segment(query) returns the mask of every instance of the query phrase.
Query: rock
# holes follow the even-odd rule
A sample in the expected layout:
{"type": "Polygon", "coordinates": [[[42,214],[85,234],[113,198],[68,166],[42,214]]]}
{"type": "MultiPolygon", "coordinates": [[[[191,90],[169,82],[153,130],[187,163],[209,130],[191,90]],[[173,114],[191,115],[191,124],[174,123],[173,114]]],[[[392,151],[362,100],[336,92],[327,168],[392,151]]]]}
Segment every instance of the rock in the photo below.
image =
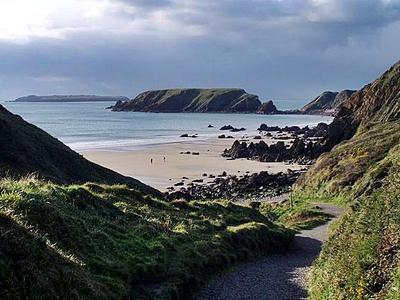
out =
{"type": "Polygon", "coordinates": [[[209,123],[208,128],[213,128],[214,126],[210,124],[209,123]]]}
{"type": "Polygon", "coordinates": [[[179,136],[182,137],[186,137],[197,138],[197,134],[191,135],[190,135],[186,133],[187,134],[183,134],[179,136]]]}
{"type": "Polygon", "coordinates": [[[234,132],[245,131],[246,129],[242,127],[243,128],[233,128],[229,131],[234,132]]]}
{"type": "Polygon", "coordinates": [[[207,173],[203,173],[202,176],[205,177],[207,176],[207,173]]]}
{"type": "Polygon", "coordinates": [[[316,137],[320,137],[324,138],[328,136],[328,133],[329,125],[328,125],[324,123],[320,123],[315,127],[310,129],[306,132],[304,134],[304,138],[316,137]]]}
{"type": "MultiPolygon", "coordinates": [[[[301,172],[297,171],[293,171],[292,173],[286,173],[270,174],[266,172],[255,173],[250,175],[247,174],[239,178],[235,176],[222,177],[216,178],[212,184],[197,184],[186,188],[181,188],[180,192],[173,192],[168,194],[167,198],[171,200],[180,198],[187,199],[220,199],[222,198],[230,200],[249,199],[257,199],[259,196],[265,198],[267,193],[270,195],[278,195],[288,191],[293,183],[296,181],[301,172]]],[[[194,180],[193,182],[201,183],[201,180],[194,180]]],[[[253,200],[253,202],[257,202],[257,200],[253,200]]],[[[254,203],[254,207],[258,206],[254,203]]]]}
{"type": "Polygon", "coordinates": [[[201,153],[197,152],[192,152],[192,155],[199,155],[201,153]]]}
{"type": "Polygon", "coordinates": [[[259,140],[263,138],[260,136],[254,136],[254,137],[255,140],[259,140]]]}
{"type": "Polygon", "coordinates": [[[280,127],[276,126],[271,126],[271,127],[266,124],[262,123],[264,124],[261,124],[259,128],[256,130],[261,131],[279,131],[280,129],[280,127]]]}
{"type": "Polygon", "coordinates": [[[227,139],[233,139],[235,137],[231,136],[226,136],[227,139]]]}
{"type": "Polygon", "coordinates": [[[270,101],[265,102],[260,105],[257,111],[257,113],[264,114],[274,114],[278,113],[278,111],[276,107],[273,103],[274,102],[270,100],[270,101]]]}
{"type": "Polygon", "coordinates": [[[219,135],[218,138],[221,139],[223,139],[227,137],[223,134],[221,135],[219,135]]]}
{"type": "Polygon", "coordinates": [[[231,125],[225,125],[221,127],[220,130],[230,130],[228,131],[234,132],[245,131],[246,129],[242,127],[243,128],[236,128],[231,125]]]}
{"type": "Polygon", "coordinates": [[[184,184],[184,182],[179,182],[175,184],[173,185],[175,186],[183,186],[184,184]]]}
{"type": "Polygon", "coordinates": [[[324,92],[309,103],[300,109],[300,113],[307,114],[314,114],[333,115],[337,114],[341,105],[349,99],[356,91],[354,90],[344,90],[340,92],[334,92],[328,91],[324,92]]]}
{"type": "Polygon", "coordinates": [[[225,125],[221,127],[220,130],[232,130],[234,127],[230,125],[225,125]]]}

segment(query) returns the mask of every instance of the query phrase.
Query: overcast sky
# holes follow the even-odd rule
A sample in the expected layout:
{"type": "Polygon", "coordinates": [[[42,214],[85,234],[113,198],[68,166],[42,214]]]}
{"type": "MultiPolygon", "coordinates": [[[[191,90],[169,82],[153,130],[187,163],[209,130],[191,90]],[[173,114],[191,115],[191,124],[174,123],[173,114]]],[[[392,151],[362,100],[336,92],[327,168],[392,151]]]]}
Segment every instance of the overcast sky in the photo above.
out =
{"type": "Polygon", "coordinates": [[[142,90],[179,87],[240,87],[259,95],[261,99],[310,99],[325,90],[356,89],[371,81],[400,58],[400,0],[40,0],[0,0],[0,99],[9,99],[28,94],[97,94],[133,96],[142,90]]]}

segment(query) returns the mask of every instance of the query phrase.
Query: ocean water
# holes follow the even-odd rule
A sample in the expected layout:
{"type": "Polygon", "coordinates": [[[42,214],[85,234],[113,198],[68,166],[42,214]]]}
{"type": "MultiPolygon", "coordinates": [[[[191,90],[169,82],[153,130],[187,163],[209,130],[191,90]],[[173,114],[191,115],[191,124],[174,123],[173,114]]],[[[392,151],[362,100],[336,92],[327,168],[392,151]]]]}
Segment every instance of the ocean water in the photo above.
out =
{"type": "MultiPolygon", "coordinates": [[[[307,125],[312,126],[320,122],[330,123],[333,118],[322,116],[285,115],[228,114],[204,113],[152,113],[130,112],[113,112],[104,108],[113,104],[112,102],[62,103],[16,103],[8,102],[2,104],[13,113],[21,115],[24,119],[43,129],[77,151],[111,150],[116,151],[125,151],[188,140],[188,138],[181,138],[180,135],[185,133],[198,135],[197,140],[203,140],[223,133],[238,136],[254,133],[261,123],[265,123],[271,126],[289,126],[294,125],[303,126],[307,125]],[[219,127],[229,124],[235,127],[244,127],[248,131],[235,133],[220,132],[219,127]],[[209,124],[213,124],[214,128],[208,128],[209,124]]],[[[281,109],[294,109],[293,104],[287,102],[277,106],[281,109]]]]}

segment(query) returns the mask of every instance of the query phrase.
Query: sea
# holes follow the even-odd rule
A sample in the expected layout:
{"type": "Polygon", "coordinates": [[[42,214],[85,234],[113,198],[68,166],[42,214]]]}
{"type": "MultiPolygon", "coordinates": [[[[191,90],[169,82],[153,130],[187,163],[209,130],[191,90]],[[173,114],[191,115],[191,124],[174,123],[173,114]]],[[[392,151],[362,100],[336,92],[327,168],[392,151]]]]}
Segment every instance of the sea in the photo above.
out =
{"type": "MultiPolygon", "coordinates": [[[[180,136],[184,134],[197,135],[196,140],[206,140],[224,133],[229,135],[240,136],[256,133],[259,126],[264,123],[270,126],[314,126],[320,122],[330,123],[333,118],[325,116],[291,115],[230,114],[216,113],[155,113],[133,112],[113,112],[104,108],[114,104],[113,102],[48,103],[30,103],[2,102],[1,104],[13,113],[21,116],[27,121],[46,131],[78,152],[93,151],[129,151],[189,140],[180,136]],[[230,124],[235,127],[244,127],[246,131],[235,133],[226,133],[219,130],[221,126],[230,124]]],[[[274,101],[279,109],[295,109],[304,105],[308,101],[293,101],[283,100],[281,101],[274,101]]]]}

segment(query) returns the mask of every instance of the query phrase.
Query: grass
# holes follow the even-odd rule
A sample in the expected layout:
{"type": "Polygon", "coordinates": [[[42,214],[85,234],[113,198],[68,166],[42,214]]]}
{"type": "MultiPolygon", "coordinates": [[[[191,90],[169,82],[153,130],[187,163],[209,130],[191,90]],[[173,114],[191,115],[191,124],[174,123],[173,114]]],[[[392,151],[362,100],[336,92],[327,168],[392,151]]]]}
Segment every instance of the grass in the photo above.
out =
{"type": "Polygon", "coordinates": [[[295,201],[291,204],[290,202],[274,203],[264,202],[260,204],[259,209],[261,213],[274,222],[281,224],[286,227],[295,230],[310,229],[317,226],[327,222],[331,217],[323,212],[318,206],[313,204],[306,201],[292,200],[295,201]]]}
{"type": "Polygon", "coordinates": [[[347,207],[346,213],[331,227],[332,234],[325,243],[312,271],[310,282],[309,299],[400,299],[400,253],[400,126],[399,122],[378,124],[362,128],[352,140],[343,143],[319,159],[316,165],[299,182],[293,196],[299,203],[309,203],[313,201],[334,203],[347,207]]]}
{"type": "Polygon", "coordinates": [[[167,299],[186,298],[210,275],[241,260],[269,252],[274,252],[284,249],[293,237],[293,232],[271,223],[268,219],[256,210],[235,205],[226,201],[188,201],[179,200],[168,203],[121,185],[105,185],[91,184],[62,186],[30,178],[17,181],[6,178],[0,181],[0,298],[27,299],[77,299],[167,299]]]}

